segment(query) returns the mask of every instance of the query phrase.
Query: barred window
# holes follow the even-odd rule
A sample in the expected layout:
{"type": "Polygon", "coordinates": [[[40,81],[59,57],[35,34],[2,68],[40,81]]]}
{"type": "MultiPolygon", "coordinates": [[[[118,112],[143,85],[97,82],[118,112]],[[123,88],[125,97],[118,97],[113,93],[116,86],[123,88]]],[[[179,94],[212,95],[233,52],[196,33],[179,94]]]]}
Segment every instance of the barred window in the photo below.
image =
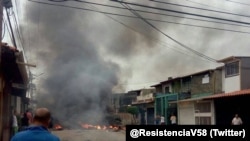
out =
{"type": "Polygon", "coordinates": [[[195,112],[198,113],[207,113],[211,112],[211,103],[209,102],[203,102],[199,103],[195,103],[194,107],[195,105],[195,112]]]}
{"type": "Polygon", "coordinates": [[[198,125],[211,125],[211,117],[195,117],[195,124],[198,125]]]}
{"type": "Polygon", "coordinates": [[[226,77],[235,76],[233,75],[238,75],[239,73],[239,61],[235,62],[227,64],[226,65],[226,70],[225,68],[226,72],[226,77]]]}

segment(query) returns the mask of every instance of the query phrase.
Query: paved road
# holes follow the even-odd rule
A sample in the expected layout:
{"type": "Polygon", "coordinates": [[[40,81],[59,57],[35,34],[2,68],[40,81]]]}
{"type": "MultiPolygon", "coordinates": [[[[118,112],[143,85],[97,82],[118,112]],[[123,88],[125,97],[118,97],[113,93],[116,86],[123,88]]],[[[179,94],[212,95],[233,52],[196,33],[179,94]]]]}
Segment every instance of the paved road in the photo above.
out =
{"type": "Polygon", "coordinates": [[[92,130],[66,130],[52,131],[52,133],[57,135],[60,137],[61,141],[125,141],[125,131],[116,131],[100,130],[94,129],[92,130]]]}

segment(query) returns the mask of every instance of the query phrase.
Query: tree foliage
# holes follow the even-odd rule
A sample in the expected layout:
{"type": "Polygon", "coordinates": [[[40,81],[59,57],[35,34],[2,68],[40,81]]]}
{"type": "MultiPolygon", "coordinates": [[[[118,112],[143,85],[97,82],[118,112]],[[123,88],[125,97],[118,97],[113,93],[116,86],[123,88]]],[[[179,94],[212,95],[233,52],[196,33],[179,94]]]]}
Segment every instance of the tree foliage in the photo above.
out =
{"type": "Polygon", "coordinates": [[[128,106],[127,108],[127,112],[133,114],[131,115],[136,115],[140,112],[139,111],[138,107],[134,106],[128,106]]]}

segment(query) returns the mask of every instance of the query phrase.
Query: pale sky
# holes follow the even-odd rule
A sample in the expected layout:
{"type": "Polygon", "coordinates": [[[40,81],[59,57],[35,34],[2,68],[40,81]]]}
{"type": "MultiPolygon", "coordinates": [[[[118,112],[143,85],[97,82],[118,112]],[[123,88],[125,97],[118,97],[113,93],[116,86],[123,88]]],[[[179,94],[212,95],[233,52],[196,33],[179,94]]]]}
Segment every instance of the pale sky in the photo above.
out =
{"type": "MultiPolygon", "coordinates": [[[[112,5],[117,7],[126,8],[126,5],[116,2],[105,0],[91,0],[94,4],[88,4],[81,2],[77,2],[73,0],[65,2],[50,2],[46,0],[35,0],[42,3],[38,3],[26,0],[19,1],[14,0],[14,11],[18,17],[24,49],[29,63],[33,63],[38,66],[30,70],[35,74],[45,73],[35,81],[38,87],[48,79],[51,79],[51,73],[60,75],[56,78],[67,75],[62,68],[57,70],[56,64],[61,65],[63,59],[59,57],[65,55],[74,61],[67,65],[71,69],[75,69],[72,73],[80,73],[78,78],[84,80],[87,74],[83,73],[87,68],[90,79],[98,74],[101,80],[114,82],[113,84],[115,92],[125,92],[142,88],[146,88],[165,80],[169,77],[175,77],[203,70],[214,68],[220,65],[201,57],[185,49],[188,48],[205,55],[216,60],[231,56],[248,56],[250,51],[249,44],[250,31],[249,26],[250,22],[249,15],[250,2],[246,0],[168,0],[147,1],[149,0],[126,0],[125,2],[141,5],[182,12],[182,14],[127,4],[131,10],[108,7],[112,5]],[[75,57],[84,52],[83,59],[84,63],[81,65],[81,58],[75,57]],[[84,10],[83,8],[105,12],[107,14],[84,10]],[[114,72],[117,75],[116,80],[110,79],[114,72]],[[139,14],[143,19],[138,18],[138,15],[133,15],[133,9],[138,11],[134,14],[139,14]],[[113,15],[116,14],[137,17],[135,18],[113,15]],[[78,48],[72,46],[83,46],[82,50],[78,48]],[[105,72],[98,72],[104,67],[105,72]],[[139,10],[148,12],[138,12],[139,10]],[[105,76],[110,74],[110,78],[105,76]],[[171,37],[174,41],[167,37],[171,37]],[[177,43],[181,43],[184,47],[177,43]],[[187,15],[189,13],[194,15],[187,15]],[[109,69],[111,73],[107,72],[109,69]]],[[[3,40],[12,44],[9,39],[7,32],[3,40]]],[[[58,79],[58,84],[63,80],[58,79]]],[[[19,37],[17,41],[20,47],[19,37]]],[[[67,58],[63,64],[67,62],[67,58]]]]}

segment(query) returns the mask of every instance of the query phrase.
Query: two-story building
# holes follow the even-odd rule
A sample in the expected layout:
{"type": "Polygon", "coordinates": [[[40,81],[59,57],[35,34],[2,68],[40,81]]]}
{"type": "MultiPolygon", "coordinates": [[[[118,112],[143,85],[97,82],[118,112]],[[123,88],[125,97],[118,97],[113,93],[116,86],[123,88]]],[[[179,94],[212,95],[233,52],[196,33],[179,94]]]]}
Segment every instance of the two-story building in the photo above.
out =
{"type": "Polygon", "coordinates": [[[9,141],[12,134],[11,133],[12,130],[11,125],[12,114],[15,109],[18,113],[23,112],[29,103],[28,99],[26,96],[27,87],[28,81],[28,76],[26,71],[26,67],[24,65],[24,59],[23,54],[20,50],[19,52],[15,47],[10,46],[6,43],[2,43],[1,48],[0,47],[1,51],[0,82],[0,140],[3,141],[9,141]]]}
{"type": "Polygon", "coordinates": [[[153,88],[143,88],[145,89],[141,89],[137,90],[138,96],[136,98],[132,103],[133,106],[137,106],[139,110],[139,114],[138,118],[139,124],[145,124],[149,125],[149,124],[153,125],[154,123],[154,97],[155,89],[153,88]]]}
{"type": "Polygon", "coordinates": [[[250,97],[250,57],[242,56],[231,56],[217,61],[224,64],[222,71],[222,93],[215,93],[214,95],[210,96],[204,98],[204,100],[212,100],[214,101],[215,113],[215,118],[216,124],[227,124],[225,125],[231,124],[232,119],[236,113],[240,115],[240,116],[243,120],[244,124],[250,124],[250,113],[248,112],[248,108],[250,105],[249,101],[250,97]]]}
{"type": "Polygon", "coordinates": [[[240,115],[244,121],[245,124],[250,124],[250,115],[247,108],[249,105],[248,101],[250,97],[250,85],[249,81],[250,71],[250,57],[236,57],[233,56],[219,60],[218,59],[218,63],[224,63],[224,65],[220,67],[211,70],[207,70],[193,74],[182,77],[182,79],[186,79],[184,84],[182,81],[182,88],[188,89],[190,92],[190,97],[183,99],[181,97],[182,93],[179,93],[179,97],[177,101],[178,109],[178,123],[181,124],[227,124],[225,125],[231,124],[232,119],[236,113],[240,115]]]}
{"type": "Polygon", "coordinates": [[[163,116],[165,119],[165,123],[168,124],[169,122],[170,115],[173,113],[173,114],[177,115],[177,106],[176,102],[178,95],[176,94],[180,92],[181,82],[179,77],[173,78],[174,77],[169,77],[168,80],[160,82],[160,83],[153,85],[150,87],[154,87],[156,91],[154,95],[155,97],[154,108],[155,106],[155,117],[159,116],[163,116]]]}
{"type": "Polygon", "coordinates": [[[187,75],[174,78],[171,77],[167,80],[155,85],[151,86],[156,88],[157,92],[155,99],[155,104],[156,114],[160,115],[164,115],[167,124],[171,123],[170,122],[170,118],[171,114],[175,114],[178,120],[178,124],[210,124],[214,123],[214,112],[213,101],[208,101],[199,102],[202,97],[211,95],[215,93],[219,93],[222,92],[222,76],[221,78],[222,72],[221,67],[217,67],[219,68],[206,70],[194,73],[187,75]]]}

